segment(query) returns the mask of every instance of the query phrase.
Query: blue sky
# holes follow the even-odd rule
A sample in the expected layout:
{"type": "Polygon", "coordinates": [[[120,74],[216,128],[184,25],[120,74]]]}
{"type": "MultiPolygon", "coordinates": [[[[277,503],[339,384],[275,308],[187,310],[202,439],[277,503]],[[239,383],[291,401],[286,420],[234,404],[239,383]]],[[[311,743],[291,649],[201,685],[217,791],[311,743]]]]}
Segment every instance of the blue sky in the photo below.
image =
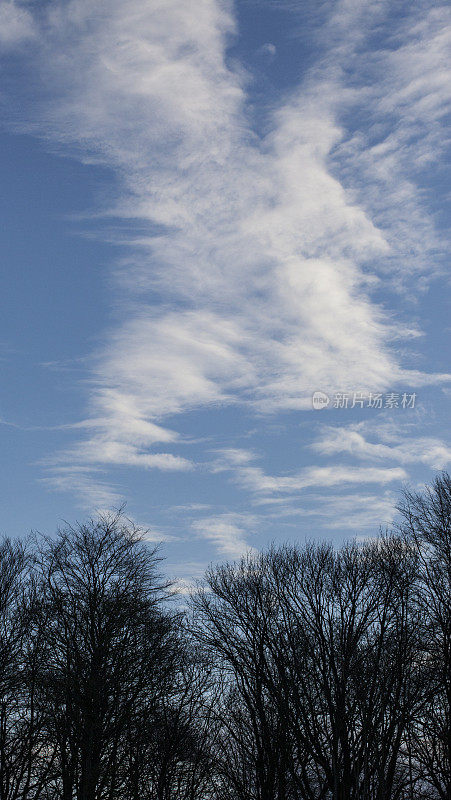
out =
{"type": "Polygon", "coordinates": [[[451,392],[448,254],[451,9],[447,3],[376,0],[276,1],[168,0],[5,0],[0,8],[1,104],[1,335],[2,531],[16,536],[34,529],[52,531],[62,519],[70,520],[126,502],[129,516],[148,528],[150,541],[163,542],[168,570],[185,585],[201,574],[207,563],[276,541],[366,536],[391,523],[400,487],[421,485],[451,461],[448,426],[451,392]],[[312,408],[315,391],[326,395],[326,408],[312,408]]]}

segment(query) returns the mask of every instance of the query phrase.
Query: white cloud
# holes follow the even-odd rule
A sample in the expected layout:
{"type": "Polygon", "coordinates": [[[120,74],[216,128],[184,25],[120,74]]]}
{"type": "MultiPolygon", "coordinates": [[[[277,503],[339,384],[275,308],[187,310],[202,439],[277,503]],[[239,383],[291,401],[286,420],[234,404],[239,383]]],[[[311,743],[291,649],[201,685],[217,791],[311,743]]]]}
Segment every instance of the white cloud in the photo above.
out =
{"type": "MultiPolygon", "coordinates": [[[[105,334],[105,344],[96,358],[86,439],[63,456],[79,465],[116,464],[186,470],[192,465],[182,456],[146,450],[160,443],[178,444],[178,434],[160,425],[163,418],[195,408],[240,401],[264,412],[310,408],[312,391],[382,391],[397,384],[416,385],[443,379],[403,368],[392,340],[410,330],[372,300],[371,292],[385,270],[430,269],[426,256],[438,245],[433,224],[422,205],[403,150],[409,141],[425,161],[439,137],[447,77],[442,59],[448,40],[440,28],[448,16],[445,7],[430,10],[422,22],[413,14],[388,52],[373,51],[369,63],[368,84],[358,79],[365,36],[389,12],[390,4],[342,0],[324,35],[337,37],[328,41],[328,55],[269,117],[266,136],[258,138],[250,126],[246,108],[246,75],[227,61],[227,45],[236,28],[231,3],[208,0],[104,0],[73,0],[50,7],[40,35],[39,73],[55,103],[43,102],[33,122],[23,126],[77,151],[82,158],[101,162],[116,169],[121,181],[120,195],[109,211],[125,218],[139,218],[149,226],[149,234],[130,241],[131,253],[115,276],[124,298],[116,327],[105,334]],[[346,127],[344,114],[352,109],[369,117],[366,132],[346,127]],[[435,121],[427,140],[416,142],[430,117],[435,121]],[[156,290],[164,299],[157,310],[151,301],[156,290]]],[[[307,487],[401,480],[406,474],[401,468],[310,467],[288,478],[267,475],[256,466],[241,466],[237,472],[250,491],[293,492],[307,487]]]]}
{"type": "Polygon", "coordinates": [[[247,534],[254,528],[257,521],[255,516],[248,514],[233,513],[233,512],[210,516],[193,522],[191,527],[199,536],[209,541],[215,545],[218,553],[230,557],[235,558],[252,549],[247,542],[247,534]]]}
{"type": "Polygon", "coordinates": [[[147,468],[157,468],[163,470],[189,470],[193,468],[192,462],[185,458],[167,453],[151,453],[140,451],[137,447],[98,436],[77,445],[59,456],[58,460],[95,464],[139,466],[147,468]]]}
{"type": "Polygon", "coordinates": [[[425,436],[413,437],[400,430],[398,434],[392,428],[384,433],[384,426],[363,424],[344,427],[324,427],[318,440],[313,443],[312,448],[322,455],[329,456],[345,453],[362,460],[389,460],[396,461],[402,464],[417,463],[422,463],[434,469],[444,469],[451,461],[451,447],[438,438],[425,436]],[[364,434],[366,429],[373,436],[385,439],[386,441],[372,442],[367,439],[364,434]]]}
{"type": "Polygon", "coordinates": [[[0,7],[0,49],[5,48],[15,47],[31,39],[35,36],[35,29],[32,15],[22,6],[12,0],[5,0],[0,7]]]}
{"type": "Polygon", "coordinates": [[[219,457],[213,468],[216,471],[221,471],[229,468],[233,465],[239,466],[247,464],[255,459],[255,455],[252,451],[241,448],[224,448],[216,451],[219,457]]]}
{"type": "Polygon", "coordinates": [[[311,487],[328,487],[343,484],[360,484],[371,483],[384,484],[389,482],[403,480],[408,476],[402,468],[371,468],[349,467],[342,465],[321,467],[306,467],[297,474],[288,476],[275,476],[267,475],[259,467],[248,467],[240,469],[239,474],[240,482],[251,490],[259,492],[294,492],[311,487]]]}
{"type": "Polygon", "coordinates": [[[277,50],[276,46],[272,42],[267,42],[260,47],[258,51],[261,55],[263,55],[272,59],[276,56],[277,50]]]}
{"type": "Polygon", "coordinates": [[[401,468],[356,467],[343,465],[324,466],[308,466],[296,473],[288,475],[269,475],[260,467],[236,459],[236,450],[231,449],[229,458],[229,450],[223,449],[219,460],[213,464],[213,471],[231,471],[233,478],[240,486],[258,494],[262,494],[267,502],[272,502],[272,494],[290,494],[314,487],[330,487],[345,484],[360,484],[373,483],[382,485],[392,482],[406,479],[407,473],[401,468]]]}
{"type": "MultiPolygon", "coordinates": [[[[337,86],[337,52],[330,51],[324,67],[326,74],[335,78],[332,82],[336,107],[348,113],[364,113],[368,124],[358,127],[340,143],[334,155],[336,169],[359,203],[383,231],[390,248],[390,256],[379,265],[386,281],[402,282],[406,292],[413,274],[417,276],[410,297],[415,296],[443,266],[448,247],[436,229],[433,213],[429,211],[422,170],[435,168],[448,142],[445,119],[451,106],[450,81],[451,10],[448,5],[428,2],[414,3],[400,15],[389,18],[394,9],[390,3],[379,3],[376,13],[383,12],[380,22],[391,25],[390,33],[379,48],[360,46],[355,41],[353,47],[340,50],[338,64],[355,75],[362,74],[363,80],[359,83],[354,81],[352,92],[347,92],[341,75],[337,86]]],[[[364,24],[359,30],[366,34],[372,31],[364,24]]],[[[369,5],[362,3],[362,11],[369,5]]]]}
{"type": "Polygon", "coordinates": [[[297,516],[301,518],[319,520],[323,527],[330,530],[347,529],[353,534],[367,528],[378,530],[380,526],[390,526],[394,519],[396,498],[392,492],[384,492],[380,494],[370,494],[362,492],[339,495],[316,496],[312,495],[308,496],[309,507],[305,507],[305,500],[302,508],[288,509],[288,515],[297,516]]]}
{"type": "Polygon", "coordinates": [[[82,507],[89,511],[101,511],[119,507],[124,503],[124,498],[120,492],[108,482],[99,478],[97,472],[88,467],[75,465],[67,466],[62,465],[49,470],[49,476],[41,481],[51,489],[58,492],[69,493],[77,497],[82,507]]]}

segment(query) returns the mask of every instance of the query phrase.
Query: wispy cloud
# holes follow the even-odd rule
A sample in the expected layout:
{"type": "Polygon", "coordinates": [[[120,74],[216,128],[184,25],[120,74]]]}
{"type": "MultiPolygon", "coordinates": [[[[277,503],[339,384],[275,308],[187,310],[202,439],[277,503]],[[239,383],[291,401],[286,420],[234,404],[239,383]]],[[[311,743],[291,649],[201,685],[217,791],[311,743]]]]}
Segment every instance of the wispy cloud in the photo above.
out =
{"type": "MultiPolygon", "coordinates": [[[[46,89],[32,121],[23,119],[23,129],[48,137],[86,161],[97,161],[115,169],[119,178],[118,196],[105,213],[144,222],[146,231],[129,237],[130,255],[116,268],[114,279],[120,297],[117,324],[107,332],[93,362],[88,422],[83,423],[84,440],[55,458],[55,482],[65,481],[64,465],[81,469],[117,465],[186,471],[194,466],[186,457],[157,449],[179,446],[181,437],[161,422],[191,409],[241,403],[259,412],[308,409],[313,390],[381,391],[399,385],[421,385],[447,378],[407,369],[393,343],[415,330],[376,301],[372,293],[391,270],[408,278],[414,270],[426,278],[440,243],[431,215],[418,190],[419,176],[404,153],[407,143],[420,164],[429,163],[441,134],[449,76],[442,57],[449,43],[447,7],[423,2],[419,14],[413,9],[378,46],[376,33],[390,17],[390,3],[340,1],[330,6],[317,62],[298,86],[267,112],[263,134],[256,134],[248,108],[248,77],[227,55],[228,44],[237,32],[232,3],[213,0],[132,0],[70,0],[37,13],[34,24],[39,46],[32,64],[46,89]]],[[[407,477],[402,467],[311,466],[287,476],[271,476],[235,452],[235,473],[248,491],[260,494],[293,493],[314,486],[384,484],[407,477]]],[[[208,529],[222,551],[241,547],[246,537],[238,519],[211,517],[208,529]]],[[[322,454],[372,452],[369,443],[339,444],[339,433],[316,447],[322,454]]]]}
{"type": "Polygon", "coordinates": [[[49,469],[47,478],[42,479],[42,483],[48,486],[50,490],[75,495],[84,509],[90,511],[95,510],[100,511],[120,507],[125,500],[119,489],[111,485],[111,482],[101,478],[97,470],[93,470],[91,466],[61,465],[49,469]]]}
{"type": "Polygon", "coordinates": [[[23,4],[17,3],[12,0],[5,0],[0,7],[0,50],[14,48],[34,38],[35,34],[35,27],[32,15],[23,4]]]}
{"type": "Polygon", "coordinates": [[[377,268],[395,283],[401,283],[407,292],[413,274],[417,275],[414,296],[445,264],[447,246],[437,229],[430,208],[424,177],[425,168],[431,173],[439,166],[441,155],[450,146],[445,121],[451,105],[450,84],[451,11],[448,4],[426,2],[412,4],[396,17],[392,3],[340,3],[335,20],[341,17],[344,25],[353,25],[352,47],[340,40],[336,48],[328,49],[321,71],[321,79],[327,87],[325,77],[329,80],[339,116],[365,113],[365,124],[352,131],[339,144],[333,156],[340,177],[362,207],[383,232],[390,251],[377,268]],[[360,12],[360,24],[352,23],[352,16],[360,12]],[[348,84],[345,75],[353,77],[348,84]],[[369,45],[368,34],[374,38],[369,45]]]}
{"type": "Polygon", "coordinates": [[[348,454],[361,460],[386,461],[396,461],[401,464],[423,463],[434,469],[444,469],[451,461],[451,447],[438,438],[425,436],[408,436],[401,430],[397,431],[391,427],[387,430],[386,426],[364,424],[366,423],[343,427],[324,427],[320,436],[313,444],[312,448],[321,455],[330,456],[338,454],[348,454]],[[373,442],[364,436],[366,431],[374,437],[378,437],[379,441],[373,442]]]}
{"type": "Polygon", "coordinates": [[[340,464],[331,466],[309,466],[291,475],[272,475],[267,473],[260,467],[255,465],[237,461],[236,455],[237,451],[232,449],[229,457],[227,450],[223,450],[221,457],[214,465],[213,469],[219,471],[231,471],[233,477],[242,487],[270,498],[272,494],[292,494],[313,487],[331,487],[343,484],[384,484],[405,479],[408,474],[401,468],[357,467],[340,464]]]}
{"type": "Polygon", "coordinates": [[[248,533],[255,528],[258,519],[252,514],[234,513],[230,512],[211,516],[196,520],[192,524],[192,528],[198,536],[214,544],[218,553],[233,558],[238,557],[252,548],[247,540],[248,533]]]}
{"type": "MultiPolygon", "coordinates": [[[[348,530],[353,535],[364,529],[371,529],[375,534],[380,527],[391,526],[396,513],[395,509],[396,497],[394,493],[386,491],[380,494],[370,494],[364,491],[348,492],[339,495],[328,493],[327,496],[311,494],[306,498],[301,506],[289,508],[283,512],[283,516],[299,517],[303,522],[304,532],[306,520],[312,519],[315,523],[319,522],[326,530],[348,530]]],[[[281,516],[276,510],[275,516],[281,516]]]]}

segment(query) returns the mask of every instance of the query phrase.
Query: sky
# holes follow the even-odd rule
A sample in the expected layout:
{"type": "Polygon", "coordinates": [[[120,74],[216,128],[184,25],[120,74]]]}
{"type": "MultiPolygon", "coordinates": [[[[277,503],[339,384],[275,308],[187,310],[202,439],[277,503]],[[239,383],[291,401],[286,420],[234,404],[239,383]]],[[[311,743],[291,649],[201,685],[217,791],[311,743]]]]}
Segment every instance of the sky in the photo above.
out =
{"type": "Polygon", "coordinates": [[[125,504],[128,517],[146,528],[148,541],[161,544],[167,569],[183,587],[201,575],[209,562],[233,559],[274,542],[365,538],[392,524],[401,487],[419,488],[451,463],[449,426],[451,393],[449,279],[451,6],[434,0],[129,0],[2,0],[0,7],[0,208],[1,212],[0,425],[2,461],[1,533],[21,537],[33,529],[51,533],[60,524],[125,504]]]}

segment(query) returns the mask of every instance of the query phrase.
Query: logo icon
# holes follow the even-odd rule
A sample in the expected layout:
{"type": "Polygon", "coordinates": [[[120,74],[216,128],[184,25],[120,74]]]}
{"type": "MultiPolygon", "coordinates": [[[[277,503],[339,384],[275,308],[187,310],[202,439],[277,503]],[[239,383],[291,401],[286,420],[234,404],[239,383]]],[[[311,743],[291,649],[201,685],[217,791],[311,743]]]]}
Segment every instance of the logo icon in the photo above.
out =
{"type": "Polygon", "coordinates": [[[325,408],[329,405],[330,400],[329,396],[325,393],[321,391],[315,391],[312,396],[312,405],[313,409],[317,410],[321,410],[325,408]]]}

